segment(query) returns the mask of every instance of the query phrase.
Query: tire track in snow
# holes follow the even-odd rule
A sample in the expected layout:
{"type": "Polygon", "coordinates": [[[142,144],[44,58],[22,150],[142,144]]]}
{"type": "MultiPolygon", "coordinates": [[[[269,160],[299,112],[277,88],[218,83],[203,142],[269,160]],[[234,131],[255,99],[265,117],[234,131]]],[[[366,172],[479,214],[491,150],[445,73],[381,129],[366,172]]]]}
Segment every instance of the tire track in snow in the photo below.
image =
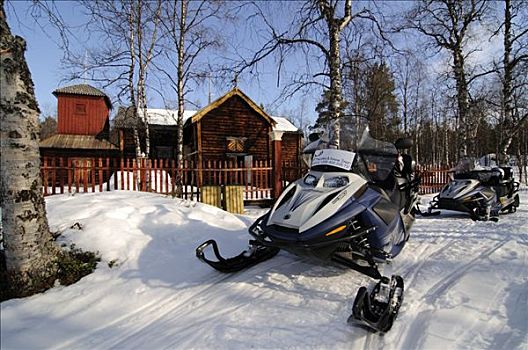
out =
{"type": "Polygon", "coordinates": [[[178,297],[172,297],[167,301],[157,305],[147,310],[147,313],[143,312],[138,321],[145,320],[142,322],[134,322],[131,317],[124,317],[120,325],[112,325],[113,327],[126,326],[126,332],[121,333],[119,337],[111,338],[97,344],[97,348],[108,349],[119,348],[119,345],[150,327],[164,317],[171,314],[176,310],[183,306],[191,304],[191,300],[199,298],[213,289],[218,288],[218,284],[223,282],[228,279],[234,278],[235,276],[229,274],[217,279],[209,285],[203,288],[202,288],[181,300],[181,295],[178,297]],[[177,298],[178,302],[174,302],[177,298]]]}
{"type": "MultiPolygon", "coordinates": [[[[413,261],[409,261],[398,269],[403,271],[402,276],[404,279],[406,287],[411,286],[423,266],[432,258],[438,255],[455,244],[455,241],[442,237],[436,237],[434,244],[437,248],[433,250],[430,249],[430,245],[426,244],[426,240],[420,240],[418,250],[413,252],[415,258],[413,261]],[[427,251],[429,252],[426,254],[422,254],[427,251]]],[[[380,349],[385,348],[385,338],[379,334],[370,332],[366,333],[363,349],[367,350],[380,349]]],[[[402,331],[406,331],[408,327],[405,323],[402,327],[402,331]]]]}
{"type": "MultiPolygon", "coordinates": [[[[419,344],[423,343],[423,336],[417,336],[417,330],[419,335],[425,330],[434,310],[429,308],[424,308],[424,304],[431,303],[436,300],[437,296],[442,293],[458,280],[471,268],[476,265],[477,261],[492,254],[506,244],[509,240],[503,240],[482,252],[465,264],[460,266],[451,273],[443,277],[432,286],[426,290],[418,300],[414,299],[406,306],[405,299],[400,312],[400,317],[404,318],[411,317],[411,322],[401,323],[395,323],[400,335],[392,344],[397,344],[396,348],[420,348],[419,344]],[[415,311],[420,311],[416,316],[415,311]],[[408,315],[406,309],[409,308],[408,315]],[[411,336],[407,336],[411,332],[411,336]]],[[[447,235],[439,238],[441,240],[428,244],[425,240],[418,243],[426,250],[431,248],[431,244],[441,245],[425,256],[418,256],[416,265],[410,264],[411,270],[404,274],[405,283],[407,291],[412,288],[416,294],[421,288],[413,288],[415,280],[424,272],[424,268],[436,266],[430,262],[436,258],[441,258],[444,253],[448,252],[453,248],[465,248],[465,244],[460,245],[460,242],[447,235]]],[[[459,231],[464,232],[468,229],[463,225],[456,228],[455,232],[459,231]]],[[[456,224],[454,220],[446,219],[452,224],[456,224]]]]}
{"type": "MultiPolygon", "coordinates": [[[[411,286],[425,264],[429,262],[429,259],[433,258],[448,249],[455,244],[455,241],[444,238],[440,238],[435,244],[439,247],[422,256],[420,253],[429,249],[430,249],[430,245],[425,243],[420,244],[424,248],[417,252],[416,253],[416,260],[404,267],[405,272],[401,275],[403,275],[406,291],[411,286]],[[405,271],[409,269],[411,270],[409,272],[405,271]]],[[[407,347],[400,347],[401,343],[407,336],[407,331],[412,328],[412,324],[404,323],[398,323],[398,319],[405,315],[405,298],[404,298],[401,310],[399,311],[403,313],[395,320],[394,328],[399,327],[398,331],[400,335],[398,338],[398,346],[395,348],[401,348],[405,349],[407,347]]],[[[382,342],[378,334],[369,334],[367,335],[363,349],[368,350],[381,349],[385,347],[385,341],[382,342]]]]}
{"type": "MultiPolygon", "coordinates": [[[[411,265],[412,270],[403,276],[406,286],[410,286],[414,281],[424,265],[430,262],[429,259],[433,258],[453,246],[456,243],[453,240],[449,241],[446,239],[444,239],[439,243],[445,243],[443,242],[448,241],[446,245],[442,245],[428,254],[424,256],[419,257],[416,265],[411,265]]],[[[428,249],[426,245],[424,250],[428,249]]]]}
{"type": "MultiPolygon", "coordinates": [[[[96,334],[104,331],[109,328],[119,328],[124,325],[128,325],[132,319],[150,319],[144,316],[152,314],[155,315],[157,311],[162,310],[167,306],[172,304],[175,300],[181,298],[176,293],[175,295],[162,301],[157,300],[147,304],[137,309],[103,325],[78,338],[72,339],[65,343],[58,345],[56,349],[69,349],[77,347],[82,343],[88,342],[93,347],[93,342],[91,340],[96,334]]],[[[233,276],[227,275],[217,279],[209,285],[201,289],[197,292],[181,301],[174,304],[170,311],[182,304],[186,302],[216,286],[217,284],[233,276]]],[[[96,344],[98,348],[102,347],[98,344],[96,344]]],[[[166,314],[168,312],[163,312],[162,315],[166,314]]],[[[150,323],[156,320],[154,318],[150,323]]]]}
{"type": "Polygon", "coordinates": [[[476,265],[479,260],[488,257],[507,243],[510,241],[508,240],[503,240],[482,252],[468,262],[456,268],[453,272],[442,278],[437,282],[430,288],[425,292],[421,299],[423,304],[425,300],[429,303],[434,302],[437,298],[438,294],[442,294],[448,288],[458,281],[468,270],[476,265]]]}
{"type": "MultiPolygon", "coordinates": [[[[159,301],[153,302],[146,306],[129,314],[124,315],[118,319],[103,326],[102,326],[79,339],[72,340],[65,345],[61,345],[59,349],[70,349],[73,344],[78,344],[92,338],[96,334],[110,327],[127,329],[126,333],[118,338],[109,339],[97,344],[97,348],[114,348],[128,339],[140,333],[162,318],[183,306],[190,305],[190,301],[198,298],[213,288],[218,288],[218,284],[223,282],[228,279],[237,279],[242,274],[232,274],[220,275],[223,277],[215,279],[208,287],[203,288],[182,300],[177,296],[172,297],[160,303],[159,301]],[[133,323],[133,327],[129,327],[132,319],[140,320],[145,319],[149,322],[139,323],[133,323]],[[173,303],[177,298],[180,302],[173,303]]],[[[266,270],[272,269],[302,262],[297,259],[285,262],[281,259],[282,261],[275,264],[257,269],[254,273],[262,272],[266,270]]],[[[206,303],[202,302],[199,306],[202,306],[206,303]]],[[[195,309],[197,304],[193,304],[195,309]]],[[[248,270],[244,270],[243,273],[248,270]]]]}
{"type": "MultiPolygon", "coordinates": [[[[125,336],[120,338],[109,339],[107,342],[96,345],[100,348],[117,349],[131,349],[138,344],[137,340],[142,340],[141,338],[144,334],[155,335],[158,328],[160,331],[167,330],[166,326],[174,321],[186,316],[189,313],[195,311],[210,301],[210,298],[200,303],[185,304],[186,312],[182,313],[178,312],[181,308],[181,303],[172,307],[158,317],[150,318],[150,322],[142,325],[125,336]],[[163,317],[168,315],[170,317],[163,317]]],[[[187,339],[187,336],[182,336],[182,332],[196,332],[192,328],[197,325],[208,321],[231,313],[241,308],[245,307],[245,305],[235,305],[230,307],[223,307],[219,310],[215,312],[209,312],[196,320],[194,320],[183,327],[178,327],[177,332],[182,339],[187,339]]],[[[164,334],[162,335],[158,334],[156,338],[158,340],[162,338],[169,339],[174,338],[174,333],[164,334]]],[[[178,343],[166,347],[171,348],[178,343]]]]}
{"type": "Polygon", "coordinates": [[[410,324],[406,325],[397,344],[397,348],[411,348],[415,349],[422,348],[423,343],[427,333],[428,324],[433,317],[433,315],[437,308],[434,303],[447,289],[451,287],[465,275],[468,270],[478,265],[479,260],[490,256],[511,240],[507,239],[497,243],[480,253],[476,256],[466,263],[458,267],[452,272],[443,277],[439,280],[431,287],[426,290],[418,301],[412,305],[412,309],[417,310],[418,314],[413,316],[413,320],[410,324]],[[412,336],[407,336],[410,330],[412,336]],[[431,307],[423,307],[428,304],[431,307]]]}

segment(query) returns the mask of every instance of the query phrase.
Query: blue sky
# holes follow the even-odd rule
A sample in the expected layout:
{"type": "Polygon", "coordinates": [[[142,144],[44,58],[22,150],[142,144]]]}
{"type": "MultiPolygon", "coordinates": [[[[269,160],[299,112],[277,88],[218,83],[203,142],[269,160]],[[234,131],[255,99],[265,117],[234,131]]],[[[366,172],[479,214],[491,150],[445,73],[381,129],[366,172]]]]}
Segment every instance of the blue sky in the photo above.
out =
{"type": "MultiPolygon", "coordinates": [[[[57,31],[43,18],[38,24],[27,10],[31,8],[29,1],[10,1],[7,6],[8,22],[13,32],[25,38],[27,43],[26,58],[33,77],[37,99],[44,116],[56,111],[56,98],[51,94],[57,87],[84,82],[81,80],[69,82],[64,80],[65,72],[61,64],[62,53],[58,46],[57,31]]],[[[316,117],[315,106],[322,92],[320,87],[312,87],[306,96],[299,94],[288,100],[279,102],[277,100],[289,78],[294,74],[303,71],[307,65],[305,59],[301,54],[289,57],[281,72],[280,86],[277,86],[277,65],[273,59],[269,59],[258,66],[259,75],[257,79],[246,73],[238,79],[238,86],[258,104],[263,104],[270,114],[287,116],[287,117],[303,115],[303,123],[308,124],[314,121],[316,117]]],[[[264,28],[259,27],[259,22],[246,19],[249,14],[242,12],[238,21],[220,28],[227,42],[227,52],[237,50],[246,57],[259,46],[260,33],[264,28]]],[[[472,59],[479,63],[489,62],[492,56],[496,57],[501,46],[501,35],[489,40],[489,31],[482,28],[476,28],[479,40],[474,40],[473,44],[483,49],[472,54],[472,59]]],[[[84,19],[78,4],[73,1],[57,1],[56,5],[64,19],[70,25],[79,25],[84,19]]],[[[283,13],[294,13],[297,2],[280,3],[281,7],[273,6],[278,3],[273,3],[269,6],[274,14],[268,19],[277,27],[287,28],[288,24],[286,20],[291,20],[291,15],[284,16],[283,13]]],[[[428,59],[428,68],[437,74],[449,69],[449,61],[446,55],[428,59]]],[[[209,83],[205,82],[200,86],[196,86],[189,100],[198,101],[201,107],[207,104],[209,83]]],[[[219,86],[212,84],[211,93],[213,99],[225,94],[232,86],[228,84],[219,86]]],[[[399,11],[395,7],[409,3],[381,2],[377,4],[385,7],[391,16],[399,11]]],[[[150,93],[149,108],[165,108],[164,104],[156,94],[150,93]]],[[[320,66],[320,62],[312,56],[309,61],[314,73],[320,66]]],[[[221,54],[214,57],[207,57],[207,60],[222,60],[221,54]]],[[[79,49],[82,43],[72,41],[72,47],[79,49]]],[[[113,90],[104,90],[114,100],[113,90]]],[[[397,43],[408,45],[408,37],[397,43]]],[[[188,104],[185,109],[197,109],[188,104]]],[[[81,31],[78,35],[83,37],[86,33],[81,31]]],[[[363,6],[369,2],[358,2],[363,6]]]]}
{"type": "MultiPolygon", "coordinates": [[[[36,96],[43,115],[53,114],[56,109],[56,98],[52,95],[52,91],[59,87],[84,82],[81,80],[69,82],[64,80],[65,72],[60,63],[64,53],[59,49],[57,32],[44,18],[37,23],[30,13],[31,1],[13,1],[8,3],[7,8],[8,22],[13,33],[21,36],[25,39],[27,44],[26,59],[30,68],[35,88],[36,96]]],[[[312,90],[309,97],[300,95],[281,104],[274,103],[280,94],[282,86],[277,87],[277,70],[271,59],[260,66],[258,81],[246,74],[238,79],[238,87],[257,103],[269,107],[268,111],[276,115],[284,115],[295,109],[305,111],[305,120],[314,120],[316,115],[314,110],[317,98],[321,95],[319,91],[312,90]]],[[[83,16],[78,5],[72,1],[58,1],[56,5],[64,19],[69,24],[78,25],[82,22],[83,16]]],[[[247,32],[248,28],[242,31],[234,26],[226,31],[231,48],[237,45],[236,40],[241,40],[245,42],[254,42],[253,34],[247,32]],[[234,33],[242,38],[233,38],[234,33]]],[[[197,101],[203,106],[207,104],[209,84],[205,83],[195,88],[189,99],[197,101]]],[[[216,86],[211,86],[211,93],[213,100],[229,90],[232,86],[216,86]]],[[[149,107],[156,108],[163,108],[163,102],[155,94],[151,93],[149,107]]],[[[293,58],[284,70],[295,69],[297,58],[293,58]]],[[[72,47],[78,48],[82,45],[72,40],[72,47]]],[[[112,97],[112,91],[105,91],[112,97]]],[[[191,106],[187,106],[186,109],[196,109],[191,106]]],[[[285,81],[284,76],[281,80],[282,85],[285,81]]],[[[247,53],[248,47],[245,47],[247,53]]]]}

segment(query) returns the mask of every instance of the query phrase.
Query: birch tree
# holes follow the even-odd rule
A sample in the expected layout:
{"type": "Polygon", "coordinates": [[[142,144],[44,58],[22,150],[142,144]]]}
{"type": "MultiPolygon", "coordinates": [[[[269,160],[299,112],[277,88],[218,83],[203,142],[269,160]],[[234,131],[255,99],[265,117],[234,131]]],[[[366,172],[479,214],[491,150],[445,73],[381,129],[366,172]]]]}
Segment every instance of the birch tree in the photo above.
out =
{"type": "Polygon", "coordinates": [[[136,147],[136,154],[139,158],[143,153],[147,158],[150,154],[150,139],[146,109],[148,101],[148,76],[151,69],[152,60],[157,56],[156,48],[159,37],[160,15],[162,1],[133,0],[127,1],[81,1],[89,21],[83,26],[91,35],[91,39],[97,39],[98,46],[86,48],[77,53],[70,53],[65,63],[66,68],[70,70],[69,80],[80,79],[91,81],[105,88],[113,87],[117,89],[117,96],[119,100],[125,99],[129,104],[137,121],[132,125],[136,147]],[[144,134],[145,142],[145,149],[141,148],[140,133],[144,134]]]}
{"type": "Polygon", "coordinates": [[[417,31],[429,39],[437,50],[444,50],[451,56],[452,64],[451,70],[455,80],[457,93],[456,97],[458,110],[458,119],[461,130],[459,149],[459,156],[467,156],[472,149],[472,144],[476,135],[477,127],[476,121],[470,115],[470,94],[469,87],[471,82],[482,74],[470,75],[468,71],[467,58],[471,54],[467,48],[467,42],[472,39],[471,29],[477,22],[481,21],[488,8],[488,3],[483,0],[458,1],[454,0],[427,0],[419,1],[413,9],[406,15],[406,27],[417,31]]]}
{"type": "Polygon", "coordinates": [[[38,123],[39,109],[35,97],[32,79],[24,55],[27,46],[23,38],[12,35],[6,20],[3,0],[0,0],[0,92],[1,140],[0,205],[2,209],[2,220],[4,247],[7,273],[11,289],[17,288],[16,292],[21,296],[48,288],[53,282],[57,269],[56,260],[57,250],[53,244],[46,217],[45,204],[41,190],[42,184],[40,173],[40,157],[38,145],[38,123]]]}
{"type": "Polygon", "coordinates": [[[164,3],[161,24],[164,38],[162,46],[163,55],[166,60],[160,64],[156,64],[156,68],[160,71],[169,82],[170,87],[176,98],[178,107],[176,120],[177,128],[176,140],[177,150],[177,163],[178,169],[176,181],[176,196],[181,197],[183,192],[182,183],[183,155],[183,120],[185,108],[186,97],[190,90],[190,83],[210,74],[206,66],[199,59],[211,49],[219,47],[221,43],[221,37],[209,27],[210,22],[218,18],[220,14],[221,2],[180,0],[175,0],[164,3]]]}
{"type": "Polygon", "coordinates": [[[298,48],[308,57],[312,54],[318,55],[318,60],[324,62],[322,70],[314,73],[305,80],[299,81],[293,92],[297,91],[306,84],[322,86],[323,91],[328,90],[328,104],[329,124],[332,143],[332,147],[340,148],[340,119],[343,107],[342,66],[341,52],[342,48],[342,35],[345,29],[353,21],[360,18],[364,19],[375,20],[371,13],[366,8],[353,13],[352,0],[310,0],[302,3],[291,25],[288,29],[281,31],[272,24],[271,20],[260,7],[258,3],[253,4],[257,11],[256,15],[261,18],[268,31],[269,38],[262,47],[251,58],[243,63],[242,70],[255,66],[258,62],[271,55],[277,53],[279,59],[278,70],[280,72],[284,58],[298,48]],[[323,81],[316,80],[323,77],[323,81]]]}
{"type": "Polygon", "coordinates": [[[502,162],[506,159],[508,150],[509,149],[513,139],[517,134],[528,118],[528,106],[522,103],[527,101],[521,101],[528,92],[528,82],[526,78],[526,70],[522,71],[528,64],[528,2],[518,1],[504,0],[504,18],[499,29],[503,31],[503,38],[504,52],[502,62],[501,76],[502,88],[502,104],[504,116],[503,125],[504,136],[499,147],[502,162]]]}

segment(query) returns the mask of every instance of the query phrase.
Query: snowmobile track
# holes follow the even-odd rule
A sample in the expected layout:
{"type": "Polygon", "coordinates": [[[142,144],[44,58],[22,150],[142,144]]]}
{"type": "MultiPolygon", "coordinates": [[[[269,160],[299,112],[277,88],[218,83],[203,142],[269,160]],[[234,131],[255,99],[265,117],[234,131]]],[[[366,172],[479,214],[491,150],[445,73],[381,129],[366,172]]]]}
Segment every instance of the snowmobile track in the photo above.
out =
{"type": "Polygon", "coordinates": [[[483,252],[479,254],[468,262],[458,267],[451,273],[441,279],[425,292],[421,299],[423,304],[424,300],[429,303],[433,303],[437,299],[438,295],[443,293],[458,280],[471,268],[475,266],[480,259],[488,257],[507,243],[510,241],[508,240],[504,240],[487,249],[483,252]]]}
{"type": "MultiPolygon", "coordinates": [[[[138,326],[135,327],[126,333],[137,333],[148,326],[159,318],[159,316],[163,316],[176,309],[181,305],[206,292],[216,286],[217,284],[233,276],[229,275],[222,275],[222,277],[217,279],[209,285],[201,289],[192,295],[175,303],[172,303],[180,297],[176,295],[162,301],[157,300],[147,304],[130,313],[124,315],[104,325],[99,327],[84,335],[75,339],[70,340],[66,343],[61,345],[56,349],[65,349],[63,350],[74,348],[86,343],[93,344],[92,340],[96,334],[103,332],[109,328],[119,328],[121,326],[130,324],[130,319],[151,319],[144,327],[138,326]],[[157,315],[157,317],[148,318],[146,315],[157,315]],[[167,309],[164,307],[171,305],[171,307],[167,309]],[[164,310],[162,312],[158,313],[156,312],[161,310],[164,310]]],[[[114,345],[106,345],[110,342],[115,342],[115,339],[108,339],[107,341],[99,344],[97,344],[97,348],[114,348],[114,345]]]]}

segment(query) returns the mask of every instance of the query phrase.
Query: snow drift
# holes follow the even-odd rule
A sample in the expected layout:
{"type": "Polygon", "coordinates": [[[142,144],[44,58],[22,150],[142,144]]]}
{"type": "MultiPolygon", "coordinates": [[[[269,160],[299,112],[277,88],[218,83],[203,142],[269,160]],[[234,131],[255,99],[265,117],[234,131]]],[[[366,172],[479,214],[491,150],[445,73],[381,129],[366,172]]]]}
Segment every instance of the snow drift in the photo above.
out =
{"type": "Polygon", "coordinates": [[[99,251],[103,259],[96,271],[72,286],[56,288],[30,298],[6,301],[1,304],[1,349],[99,349],[122,348],[130,349],[199,348],[243,349],[250,348],[324,348],[331,349],[363,347],[368,349],[463,348],[498,348],[525,349],[528,345],[528,192],[521,192],[521,205],[517,213],[501,216],[500,222],[473,222],[465,215],[446,212],[441,216],[417,219],[406,247],[390,266],[385,267],[384,275],[398,273],[404,277],[406,288],[405,300],[392,330],[382,337],[346,324],[357,289],[363,285],[373,285],[374,281],[354,271],[331,265],[325,265],[281,252],[275,258],[242,272],[230,275],[221,274],[195,259],[194,248],[209,237],[218,241],[226,255],[239,253],[247,244],[247,227],[262,210],[250,210],[246,216],[235,216],[214,207],[147,193],[117,191],[109,193],[52,196],[47,198],[48,217],[53,230],[62,232],[61,240],[86,250],[99,251]]]}

